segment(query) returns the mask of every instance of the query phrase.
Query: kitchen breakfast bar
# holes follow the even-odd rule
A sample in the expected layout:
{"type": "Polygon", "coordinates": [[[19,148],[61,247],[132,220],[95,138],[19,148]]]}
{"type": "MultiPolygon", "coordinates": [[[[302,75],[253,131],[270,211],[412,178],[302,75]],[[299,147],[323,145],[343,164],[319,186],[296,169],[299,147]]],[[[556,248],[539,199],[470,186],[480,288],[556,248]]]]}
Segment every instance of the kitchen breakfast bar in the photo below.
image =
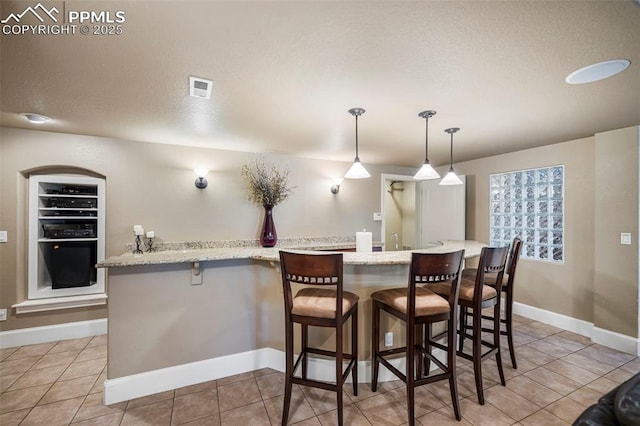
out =
{"type": "MultiPolygon", "coordinates": [[[[136,255],[129,253],[104,259],[97,267],[108,269],[108,378],[105,384],[104,401],[108,404],[267,367],[284,371],[284,319],[282,287],[279,265],[279,251],[343,251],[345,289],[358,294],[360,301],[358,324],[360,382],[369,381],[371,293],[381,289],[406,285],[411,251],[367,252],[354,252],[355,242],[352,237],[281,239],[277,247],[264,248],[249,240],[160,244],[157,251],[136,255]]],[[[478,256],[484,244],[474,241],[442,241],[418,252],[442,253],[465,249],[465,259],[478,256]]],[[[383,325],[383,331],[392,331],[396,340],[393,346],[403,346],[403,324],[388,319],[383,325]]],[[[310,333],[310,342],[320,346],[332,341],[330,333],[315,327],[310,333]]],[[[332,362],[320,360],[310,366],[312,372],[322,375],[324,370],[332,372],[332,362]]]]}

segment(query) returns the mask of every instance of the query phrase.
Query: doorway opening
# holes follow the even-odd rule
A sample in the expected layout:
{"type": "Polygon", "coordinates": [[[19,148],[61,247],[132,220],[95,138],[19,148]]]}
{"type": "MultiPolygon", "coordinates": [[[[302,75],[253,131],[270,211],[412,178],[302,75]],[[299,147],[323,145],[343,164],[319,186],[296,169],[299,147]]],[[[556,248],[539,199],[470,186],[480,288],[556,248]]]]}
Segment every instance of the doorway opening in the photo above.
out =
{"type": "Polygon", "coordinates": [[[416,183],[411,176],[383,174],[381,179],[382,185],[382,207],[383,217],[381,234],[384,251],[410,250],[419,247],[419,242],[415,241],[418,234],[416,228],[418,223],[416,213],[416,183]]]}

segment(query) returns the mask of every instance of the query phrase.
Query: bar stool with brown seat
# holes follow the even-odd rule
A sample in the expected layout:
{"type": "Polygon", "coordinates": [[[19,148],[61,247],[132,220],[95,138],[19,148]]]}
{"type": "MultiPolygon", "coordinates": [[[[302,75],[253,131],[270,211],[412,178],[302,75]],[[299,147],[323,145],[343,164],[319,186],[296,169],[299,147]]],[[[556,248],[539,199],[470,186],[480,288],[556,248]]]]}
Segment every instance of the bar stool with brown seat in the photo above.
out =
{"type": "MultiPolygon", "coordinates": [[[[484,406],[484,400],[482,374],[482,361],[495,354],[495,356],[502,386],[506,386],[502,364],[500,346],[499,320],[500,316],[500,298],[497,289],[486,282],[485,276],[492,273],[496,274],[495,285],[499,288],[502,282],[508,249],[508,245],[504,247],[484,247],[481,252],[478,270],[474,280],[462,278],[459,291],[460,321],[458,333],[459,341],[457,355],[473,362],[476,387],[479,403],[484,406]],[[493,342],[483,340],[481,331],[482,309],[493,308],[494,322],[493,342]],[[472,339],[472,354],[464,353],[464,337],[472,339]],[[472,325],[466,325],[469,309],[472,309],[472,325]],[[482,353],[482,346],[489,348],[487,352],[482,353]],[[467,333],[471,329],[471,334],[467,333]]],[[[445,295],[449,294],[449,284],[436,284],[431,287],[436,294],[445,295]]]]}
{"type": "MultiPolygon", "coordinates": [[[[503,323],[505,327],[500,329],[500,334],[507,337],[510,356],[513,368],[517,370],[517,365],[513,340],[513,310],[514,288],[516,269],[520,256],[522,245],[521,239],[516,237],[513,241],[511,245],[505,273],[502,282],[501,292],[505,293],[505,297],[504,318],[499,319],[502,327],[503,323]]],[[[462,275],[464,279],[474,279],[478,269],[468,269],[464,268],[462,275]]],[[[485,279],[485,283],[495,286],[496,274],[486,274],[485,279]]],[[[482,319],[493,320],[493,315],[483,315],[482,319]]],[[[492,332],[492,330],[484,327],[481,331],[488,332],[492,332]]]]}
{"type": "Polygon", "coordinates": [[[412,256],[407,287],[376,291],[370,296],[373,302],[372,329],[372,391],[377,391],[379,364],[383,365],[406,384],[408,416],[409,426],[415,423],[414,392],[416,387],[442,380],[448,380],[455,416],[458,421],[461,417],[457,388],[455,340],[456,332],[456,312],[464,249],[456,252],[440,254],[412,253],[412,256]],[[379,349],[380,337],[380,316],[382,310],[405,322],[406,326],[406,346],[382,351],[379,349]],[[386,358],[403,353],[406,357],[406,375],[392,365],[386,358]],[[427,289],[431,284],[446,282],[452,292],[442,297],[427,289]],[[447,331],[431,339],[431,325],[438,322],[447,322],[447,331]],[[431,346],[445,350],[447,354],[447,361],[446,365],[431,354],[431,346]],[[432,375],[427,367],[422,375],[422,358],[426,358],[439,367],[432,375]],[[422,341],[422,329],[426,325],[429,337],[422,341]],[[435,341],[447,336],[446,346],[435,341]]]}
{"type": "Polygon", "coordinates": [[[280,258],[285,310],[285,347],[286,357],[285,390],[282,420],[282,425],[287,425],[293,383],[337,392],[337,406],[338,424],[343,425],[343,387],[346,379],[351,372],[353,387],[353,393],[357,396],[357,337],[358,295],[343,290],[343,254],[300,254],[280,251],[280,258]],[[336,358],[335,384],[308,378],[308,365],[309,353],[336,358]],[[331,327],[336,329],[335,352],[317,348],[310,347],[308,341],[308,326],[331,327]],[[343,352],[343,326],[351,317],[351,354],[343,352]],[[301,324],[301,351],[294,365],[294,323],[301,324]],[[305,286],[292,297],[291,283],[305,286]],[[301,377],[295,376],[296,370],[302,362],[301,377]],[[344,359],[349,360],[346,370],[342,371],[344,359]]]}

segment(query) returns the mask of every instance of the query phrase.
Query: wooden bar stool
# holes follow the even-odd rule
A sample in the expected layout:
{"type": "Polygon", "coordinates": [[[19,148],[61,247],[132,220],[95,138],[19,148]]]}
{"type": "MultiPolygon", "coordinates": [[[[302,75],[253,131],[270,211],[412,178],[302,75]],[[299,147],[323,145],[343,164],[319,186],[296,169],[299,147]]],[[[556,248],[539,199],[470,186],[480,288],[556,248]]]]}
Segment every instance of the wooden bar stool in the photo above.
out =
{"type": "MultiPolygon", "coordinates": [[[[478,271],[474,279],[462,278],[459,293],[460,315],[458,355],[473,362],[475,380],[479,403],[484,406],[484,399],[482,377],[482,361],[490,356],[495,355],[497,365],[502,386],[506,385],[502,365],[500,347],[500,300],[499,293],[496,288],[488,283],[485,278],[489,274],[495,274],[495,285],[499,289],[502,283],[508,248],[509,247],[484,247],[481,252],[478,271]],[[493,342],[482,340],[481,322],[482,318],[482,309],[493,307],[494,328],[493,333],[493,342]],[[464,353],[464,338],[472,338],[472,354],[464,353]],[[472,325],[467,325],[466,320],[469,316],[473,317],[472,325]],[[488,352],[482,353],[482,346],[489,348],[488,352]],[[472,313],[468,314],[470,308],[472,313]]],[[[447,284],[435,284],[432,288],[434,292],[443,295],[448,294],[449,288],[447,284]]]]}
{"type": "Polygon", "coordinates": [[[358,295],[343,290],[343,254],[299,254],[280,251],[280,258],[284,297],[285,317],[285,347],[286,357],[285,390],[282,420],[282,425],[287,425],[293,383],[337,392],[338,425],[343,425],[343,387],[345,381],[351,371],[353,386],[353,393],[357,396],[357,337],[358,295]],[[308,364],[309,354],[335,357],[335,384],[308,378],[308,364]],[[308,326],[331,327],[336,329],[336,352],[309,347],[308,340],[308,326]],[[343,352],[343,326],[351,317],[351,354],[343,352]],[[301,324],[301,351],[294,365],[294,323],[301,324]],[[297,292],[296,297],[292,297],[291,283],[305,285],[297,292]],[[295,376],[295,372],[302,361],[301,377],[295,376]],[[343,372],[343,359],[350,361],[343,372]]]}
{"type": "MultiPolygon", "coordinates": [[[[517,365],[513,340],[513,311],[514,285],[516,273],[516,269],[520,256],[522,245],[521,239],[515,238],[511,245],[505,273],[502,282],[501,290],[505,295],[505,309],[504,318],[501,317],[500,321],[505,327],[500,329],[500,334],[507,337],[510,356],[513,368],[517,370],[517,365]]],[[[474,279],[478,269],[463,269],[463,279],[474,279]]],[[[495,286],[496,274],[485,274],[485,283],[495,286]]],[[[493,320],[493,315],[482,315],[483,319],[493,320]]],[[[482,332],[493,332],[493,329],[483,328],[482,332]]]]}
{"type": "Polygon", "coordinates": [[[414,398],[415,387],[442,380],[449,381],[452,402],[456,419],[460,421],[461,415],[457,390],[455,341],[456,331],[456,312],[464,249],[453,253],[437,254],[412,253],[409,277],[407,287],[376,291],[371,296],[373,302],[372,329],[372,390],[376,392],[379,367],[381,363],[406,384],[409,426],[415,424],[414,398]],[[406,347],[384,350],[379,350],[380,334],[380,314],[383,310],[406,323],[406,347]],[[394,367],[386,358],[403,353],[406,357],[406,375],[394,367]],[[445,282],[451,291],[442,297],[429,290],[430,285],[445,282]],[[437,322],[447,322],[447,331],[435,337],[431,337],[431,325],[437,322]],[[432,346],[447,351],[447,361],[446,365],[431,354],[432,346]],[[440,369],[431,374],[429,368],[431,361],[440,369]],[[427,338],[422,341],[422,329],[425,325],[428,331],[427,338]],[[422,359],[430,360],[422,373],[422,359]],[[436,342],[447,336],[447,345],[436,342]]]}

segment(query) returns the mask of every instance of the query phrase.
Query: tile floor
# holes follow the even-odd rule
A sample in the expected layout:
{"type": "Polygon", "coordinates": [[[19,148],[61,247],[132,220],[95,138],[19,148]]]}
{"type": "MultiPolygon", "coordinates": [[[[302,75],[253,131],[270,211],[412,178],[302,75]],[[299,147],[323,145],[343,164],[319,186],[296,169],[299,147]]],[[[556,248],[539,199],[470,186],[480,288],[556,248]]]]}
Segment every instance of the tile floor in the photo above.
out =
{"type": "MultiPolygon", "coordinates": [[[[264,369],[108,406],[102,404],[102,383],[106,376],[106,336],[90,337],[0,350],[0,424],[4,426],[17,425],[180,425],[277,425],[281,423],[283,375],[273,370],[264,369]]],[[[457,422],[453,416],[447,386],[443,381],[418,389],[416,399],[416,423],[424,425],[569,425],[582,411],[610,389],[640,371],[640,359],[590,342],[584,337],[518,316],[515,338],[519,369],[511,369],[508,352],[503,350],[507,387],[499,386],[497,370],[492,360],[486,361],[484,374],[486,405],[477,404],[473,374],[468,361],[459,360],[459,388],[463,421],[457,422]]],[[[345,425],[400,425],[406,423],[406,395],[401,381],[382,383],[376,393],[371,392],[369,384],[360,384],[358,397],[352,396],[350,386],[345,393],[345,425]]],[[[336,425],[335,399],[331,393],[320,390],[296,387],[293,392],[290,423],[300,425],[336,425]]]]}

